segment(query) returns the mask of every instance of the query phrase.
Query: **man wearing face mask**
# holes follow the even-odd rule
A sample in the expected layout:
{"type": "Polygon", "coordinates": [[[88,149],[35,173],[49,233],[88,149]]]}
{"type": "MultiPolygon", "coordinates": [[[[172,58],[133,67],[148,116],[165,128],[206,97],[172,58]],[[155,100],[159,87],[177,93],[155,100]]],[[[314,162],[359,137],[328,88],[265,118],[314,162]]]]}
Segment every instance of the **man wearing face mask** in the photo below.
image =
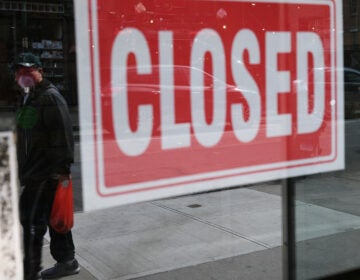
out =
{"type": "Polygon", "coordinates": [[[71,231],[65,234],[60,234],[54,231],[49,225],[49,218],[56,189],[59,180],[68,180],[70,176],[70,167],[73,160],[73,154],[74,146],[71,121],[69,112],[66,102],[55,86],[49,81],[44,79],[42,67],[39,57],[31,53],[21,53],[15,62],[15,81],[23,90],[23,101],[16,114],[17,132],[17,145],[19,176],[20,183],[23,188],[20,199],[20,219],[23,227],[24,257],[24,276],[25,280],[42,279],[52,279],[78,273],[80,269],[79,265],[75,258],[75,249],[72,237],[71,231]],[[50,253],[57,262],[54,267],[41,272],[41,256],[44,236],[49,226],[50,238],[50,253]]]}

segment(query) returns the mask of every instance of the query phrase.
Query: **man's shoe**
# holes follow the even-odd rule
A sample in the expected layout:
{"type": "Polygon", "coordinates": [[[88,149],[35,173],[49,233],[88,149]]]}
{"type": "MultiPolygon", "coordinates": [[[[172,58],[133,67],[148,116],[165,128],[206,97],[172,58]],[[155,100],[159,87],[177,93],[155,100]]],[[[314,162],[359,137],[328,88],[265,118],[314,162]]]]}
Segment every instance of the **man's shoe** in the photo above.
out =
{"type": "Polygon", "coordinates": [[[76,259],[74,259],[74,260],[66,262],[59,262],[54,265],[54,267],[45,270],[41,272],[41,275],[42,279],[54,279],[66,276],[73,275],[79,273],[80,269],[80,267],[76,259]]]}

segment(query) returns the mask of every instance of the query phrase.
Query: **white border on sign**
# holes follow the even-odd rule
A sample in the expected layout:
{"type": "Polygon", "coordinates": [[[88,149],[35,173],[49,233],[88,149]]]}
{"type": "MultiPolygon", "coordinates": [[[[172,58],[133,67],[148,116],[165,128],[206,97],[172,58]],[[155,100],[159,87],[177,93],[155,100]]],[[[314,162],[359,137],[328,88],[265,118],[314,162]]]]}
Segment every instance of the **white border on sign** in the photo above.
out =
{"type": "MultiPolygon", "coordinates": [[[[302,160],[288,161],[269,164],[258,165],[254,167],[237,168],[175,178],[156,180],[143,183],[139,183],[107,188],[104,182],[104,174],[102,141],[101,137],[102,133],[100,90],[98,42],[97,9],[97,0],[90,0],[86,1],[75,1],[75,10],[78,72],[81,146],[81,154],[83,181],[84,211],[134,202],[204,191],[230,186],[266,181],[283,178],[344,169],[344,158],[343,87],[343,76],[337,71],[332,72],[331,81],[337,81],[337,89],[331,88],[332,100],[336,100],[336,104],[332,108],[332,130],[331,141],[333,149],[331,155],[302,160]],[[92,104],[92,88],[95,88],[95,104],[92,104]],[[89,11],[93,12],[89,19],[89,11]],[[91,77],[96,77],[93,81],[91,77]]],[[[320,0],[286,1],[256,0],[251,1],[235,0],[229,0],[233,2],[261,2],[303,4],[313,4],[328,5],[331,12],[331,40],[330,45],[332,53],[331,60],[331,66],[343,65],[342,18],[342,4],[340,0],[320,0]]]]}

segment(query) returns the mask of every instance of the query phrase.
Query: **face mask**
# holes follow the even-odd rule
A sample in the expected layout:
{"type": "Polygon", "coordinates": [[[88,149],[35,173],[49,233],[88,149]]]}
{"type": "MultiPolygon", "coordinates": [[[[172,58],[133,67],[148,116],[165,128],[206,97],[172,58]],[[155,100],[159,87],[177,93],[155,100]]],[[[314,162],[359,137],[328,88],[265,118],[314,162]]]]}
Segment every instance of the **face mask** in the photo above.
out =
{"type": "Polygon", "coordinates": [[[25,89],[25,88],[29,88],[34,86],[35,85],[35,81],[34,81],[33,77],[32,77],[28,75],[22,75],[18,78],[17,82],[19,86],[25,89]]]}

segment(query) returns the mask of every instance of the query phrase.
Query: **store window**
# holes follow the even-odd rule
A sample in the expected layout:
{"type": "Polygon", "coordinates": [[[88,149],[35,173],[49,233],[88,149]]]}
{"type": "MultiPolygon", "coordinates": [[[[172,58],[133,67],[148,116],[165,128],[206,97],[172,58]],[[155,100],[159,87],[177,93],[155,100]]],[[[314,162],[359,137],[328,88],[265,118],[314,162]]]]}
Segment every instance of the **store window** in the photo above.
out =
{"type": "MultiPolygon", "coordinates": [[[[344,123],[345,169],[332,172],[307,172],[292,179],[294,216],[284,220],[284,198],[289,181],[285,176],[273,180],[277,167],[267,172],[268,180],[253,180],[257,175],[251,168],[259,162],[264,164],[284,158],[299,161],[306,166],[306,159],[330,153],[327,144],[333,128],[327,121],[319,123],[319,135],[281,138],[293,128],[263,121],[259,125],[260,137],[249,129],[247,134],[232,135],[233,120],[237,118],[244,123],[254,116],[250,104],[236,94],[239,90],[235,83],[246,83],[252,89],[246,92],[248,100],[258,84],[263,91],[266,85],[286,92],[296,87],[300,91],[303,85],[295,74],[273,76],[275,83],[264,80],[269,70],[258,65],[265,56],[255,51],[268,40],[270,55],[277,48],[286,51],[296,40],[290,36],[276,37],[265,27],[271,20],[268,13],[256,13],[257,4],[264,10],[275,3],[267,1],[248,1],[247,12],[227,8],[237,1],[213,1],[202,9],[203,1],[126,1],[85,1],[94,4],[87,10],[100,17],[97,25],[79,26],[74,10],[75,1],[35,1],[0,1],[0,115],[10,119],[23,99],[21,88],[14,83],[13,58],[23,52],[31,52],[40,57],[46,78],[56,86],[69,105],[75,142],[75,159],[71,169],[74,189],[75,223],[73,230],[76,257],[80,264],[80,274],[73,279],[277,279],[320,279],[357,270],[360,266],[357,247],[360,225],[358,178],[359,173],[360,61],[360,35],[357,1],[343,0],[343,64],[336,69],[325,67],[311,71],[305,88],[324,73],[324,88],[333,87],[333,75],[343,78],[344,98],[344,123]],[[250,165],[247,183],[204,188],[201,184],[205,179],[199,175],[212,168],[212,172],[225,162],[250,165]],[[104,166],[105,189],[94,189],[101,198],[120,193],[140,192],[142,185],[138,177],[152,178],[161,185],[143,184],[147,188],[139,202],[120,205],[113,199],[98,206],[96,199],[85,194],[99,177],[94,177],[104,166]],[[167,184],[175,189],[186,175],[197,189],[187,194],[180,191],[161,195],[155,199],[146,199],[147,192],[167,184]],[[124,28],[127,33],[114,44],[114,49],[126,47],[130,53],[126,59],[119,54],[116,58],[126,61],[126,71],[111,61],[112,48],[102,47],[124,28]],[[266,141],[265,133],[272,134],[273,143],[258,142],[239,153],[233,144],[235,138],[241,143],[249,143],[257,137],[266,141]],[[247,41],[249,48],[232,61],[222,64],[222,53],[234,53],[247,41]],[[232,31],[230,18],[248,27],[236,41],[230,35],[232,31]],[[79,48],[76,31],[87,34],[94,44],[87,48],[79,48]],[[292,244],[285,243],[284,222],[294,230],[292,244]],[[222,114],[226,110],[222,135],[212,122],[222,114]],[[203,151],[216,145],[219,140],[230,145],[207,154],[203,151]],[[161,93],[173,91],[177,94],[161,105],[161,93]],[[223,89],[235,106],[223,105],[221,95],[223,89]],[[249,65],[237,73],[235,67],[240,59],[249,65]],[[141,165],[134,159],[144,151],[149,151],[141,165]],[[187,143],[197,142],[196,150],[187,153],[187,143]],[[115,189],[122,181],[118,174],[126,174],[123,188],[115,189]],[[193,27],[205,30],[196,40],[193,27]],[[79,76],[91,77],[80,87],[79,76]],[[89,97],[85,94],[91,88],[99,95],[89,97]],[[222,31],[223,36],[216,37],[209,29],[222,31]],[[121,99],[121,92],[125,86],[129,97],[121,99]],[[152,137],[147,137],[146,126],[150,122],[152,137]],[[79,116],[90,108],[97,113],[79,116]],[[268,35],[256,41],[260,30],[268,35]],[[295,80],[290,89],[282,82],[295,80]],[[125,136],[130,139],[116,143],[116,138],[125,136]],[[171,152],[159,156],[160,147],[171,152]],[[129,120],[124,126],[118,121],[121,117],[129,120]],[[94,160],[105,155],[106,161],[99,163],[94,160]],[[177,174],[176,180],[166,181],[171,174],[177,174]],[[201,137],[205,126],[210,137],[201,137]],[[253,34],[249,31],[253,25],[259,27],[253,34]],[[207,103],[196,96],[201,91],[207,103]],[[131,42],[129,34],[135,34],[137,40],[131,42]],[[126,83],[117,82],[114,76],[122,78],[126,83]],[[99,39],[92,37],[97,27],[99,39]],[[184,9],[191,13],[191,17],[184,16],[184,9]],[[100,150],[94,158],[94,146],[100,150]],[[195,109],[188,105],[192,102],[197,103],[195,109]],[[141,135],[140,145],[134,142],[141,135]],[[202,112],[207,112],[207,117],[201,118],[202,112]],[[119,154],[129,161],[119,160],[119,154]],[[215,103],[222,105],[218,112],[215,103]],[[212,28],[204,28],[209,21],[212,28]],[[105,59],[98,61],[98,53],[105,59]],[[149,60],[156,65],[149,68],[149,60]],[[240,113],[231,115],[237,108],[240,113]],[[292,246],[290,255],[287,246],[292,246]],[[99,107],[95,100],[101,100],[99,107]]],[[[326,17],[301,14],[312,2],[304,0],[296,7],[280,7],[273,28],[300,28],[316,32],[330,23],[326,17]]],[[[259,111],[259,116],[289,113],[298,104],[283,94],[272,106],[277,110],[259,111]]],[[[282,63],[278,73],[302,61],[298,57],[281,54],[278,59],[282,63]]],[[[45,236],[42,265],[47,268],[54,263],[48,249],[49,236],[45,236]]],[[[315,100],[312,105],[303,110],[308,116],[317,109],[315,100]]],[[[331,64],[331,52],[324,52],[324,65],[331,64]]],[[[331,41],[327,31],[319,34],[325,44],[331,41]]],[[[320,61],[315,54],[308,62],[311,67],[320,61]]],[[[313,122],[306,126],[298,122],[296,128],[316,127],[313,122]]],[[[330,120],[331,109],[324,109],[324,116],[330,120]]],[[[303,36],[310,41],[317,38],[303,36]]],[[[223,173],[225,182],[229,173],[223,173]]]]}
{"type": "Polygon", "coordinates": [[[352,15],[357,15],[358,3],[357,1],[351,0],[350,3],[350,10],[352,15]]]}
{"type": "Polygon", "coordinates": [[[357,225],[359,216],[356,210],[360,203],[355,199],[359,196],[357,175],[358,171],[358,141],[356,132],[358,128],[357,102],[356,100],[359,94],[359,88],[357,84],[359,71],[358,56],[359,36],[358,5],[357,1],[343,1],[344,31],[344,69],[340,70],[344,72],[345,130],[345,163],[346,167],[344,171],[320,174],[298,179],[295,186],[296,238],[296,279],[344,279],[355,279],[359,277],[359,260],[355,255],[358,231],[357,225]]]}
{"type": "Polygon", "coordinates": [[[1,104],[4,110],[14,107],[16,103],[16,99],[19,95],[19,90],[14,84],[13,69],[11,68],[15,57],[22,52],[32,52],[40,57],[43,63],[44,76],[48,78],[57,86],[71,106],[76,106],[77,99],[74,30],[74,21],[71,1],[54,2],[48,1],[43,3],[40,1],[33,2],[13,1],[0,1],[1,25],[2,30],[1,35],[1,63],[3,71],[1,85],[3,90],[0,99],[1,104]]]}
{"type": "Polygon", "coordinates": [[[1,60],[0,64],[2,74],[0,83],[1,91],[0,103],[2,107],[12,103],[14,96],[12,92],[13,83],[12,74],[9,68],[9,62],[11,61],[12,57],[11,49],[13,45],[13,40],[12,33],[10,28],[12,25],[12,20],[11,16],[2,16],[1,19],[1,31],[2,29],[0,42],[1,54],[1,60]]]}

